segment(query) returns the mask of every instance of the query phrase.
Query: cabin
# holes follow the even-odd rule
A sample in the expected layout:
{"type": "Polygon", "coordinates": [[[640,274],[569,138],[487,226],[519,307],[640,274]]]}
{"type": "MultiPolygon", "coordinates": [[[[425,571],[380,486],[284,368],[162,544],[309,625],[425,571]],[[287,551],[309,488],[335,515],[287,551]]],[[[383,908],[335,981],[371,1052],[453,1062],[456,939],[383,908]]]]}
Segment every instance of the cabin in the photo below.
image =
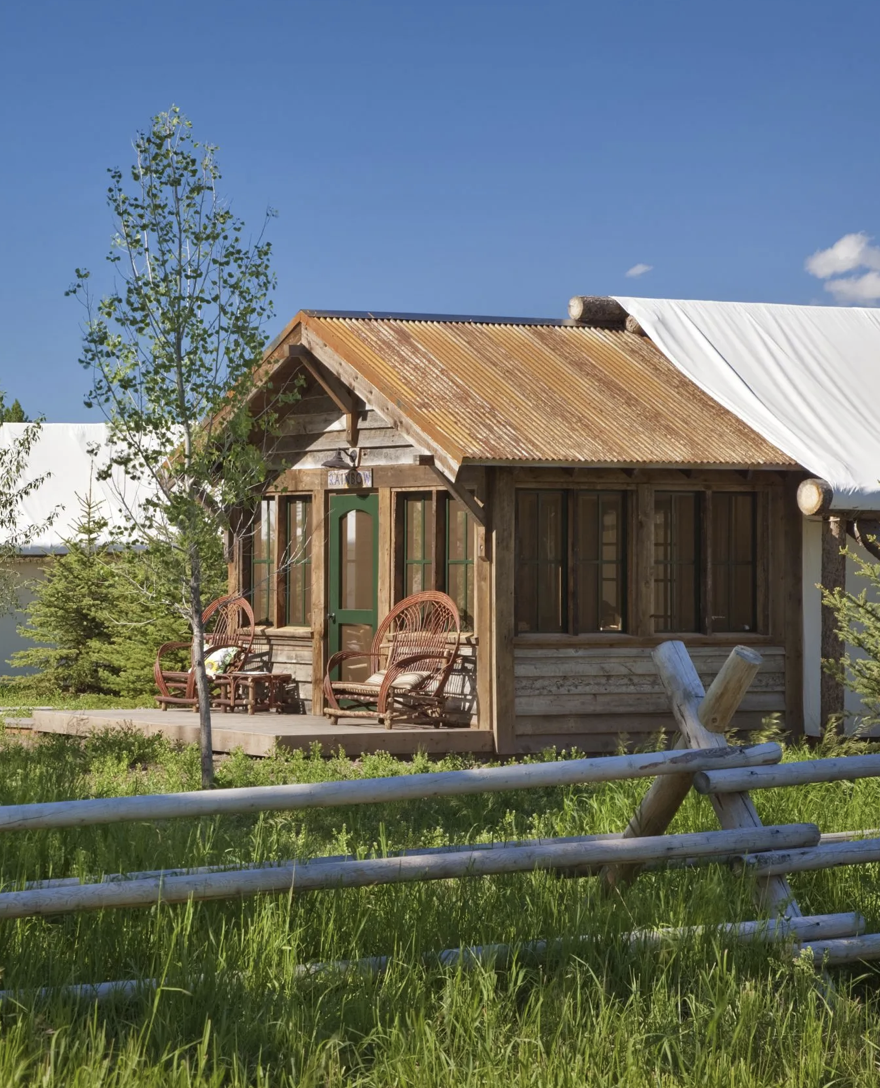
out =
{"type": "Polygon", "coordinates": [[[258,618],[260,644],[275,671],[293,674],[302,711],[321,715],[325,664],[335,650],[366,648],[380,618],[403,596],[429,587],[443,590],[456,600],[467,633],[454,681],[459,724],[492,736],[488,749],[504,755],[558,747],[601,753],[644,743],[674,724],[650,654],[660,640],[681,638],[708,681],[737,642],[759,647],[765,662],[733,725],[752,730],[773,714],[794,734],[805,730],[805,693],[817,704],[819,675],[805,679],[805,517],[798,504],[799,485],[816,474],[684,373],[621,301],[581,299],[582,308],[564,320],[302,310],[265,353],[264,372],[275,388],[299,388],[300,399],[285,410],[271,475],[252,530],[236,543],[230,564],[230,588],[248,594],[258,618]]]}

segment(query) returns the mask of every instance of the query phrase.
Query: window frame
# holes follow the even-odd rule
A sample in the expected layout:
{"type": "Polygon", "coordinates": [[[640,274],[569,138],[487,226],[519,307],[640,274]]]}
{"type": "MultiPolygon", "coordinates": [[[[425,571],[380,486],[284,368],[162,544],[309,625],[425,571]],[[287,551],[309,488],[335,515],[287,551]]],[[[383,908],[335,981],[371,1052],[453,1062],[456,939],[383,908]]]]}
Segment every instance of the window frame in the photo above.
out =
{"type": "Polygon", "coordinates": [[[467,520],[466,541],[466,556],[458,559],[449,559],[449,537],[451,520],[448,515],[451,503],[460,503],[453,494],[441,488],[412,487],[393,490],[394,510],[393,588],[394,604],[406,597],[406,570],[412,561],[407,558],[407,533],[406,502],[430,500],[433,505],[433,533],[431,537],[429,554],[422,562],[431,566],[431,584],[425,588],[448,593],[450,566],[465,566],[465,586],[472,605],[470,620],[466,614],[461,614],[462,634],[473,635],[477,629],[477,593],[476,588],[477,524],[471,513],[461,504],[467,520]]]}
{"type": "MultiPolygon", "coordinates": [[[[289,571],[279,565],[288,543],[290,509],[297,502],[308,504],[314,520],[314,497],[312,491],[293,494],[275,494],[263,495],[250,515],[248,529],[241,539],[239,551],[240,589],[251,603],[255,614],[255,622],[258,627],[273,629],[284,628],[313,629],[312,623],[289,623],[289,571]],[[255,546],[258,534],[262,531],[263,510],[271,506],[273,522],[273,531],[270,541],[269,556],[261,559],[255,559],[255,546]],[[265,617],[258,615],[255,600],[257,583],[255,566],[265,567],[265,576],[260,580],[265,581],[270,613],[265,617]]],[[[313,549],[310,545],[305,555],[294,565],[305,567],[310,588],[312,592],[313,549]]]]}
{"type": "MultiPolygon", "coordinates": [[[[629,635],[631,626],[631,619],[629,610],[632,563],[629,526],[632,516],[632,502],[629,491],[625,488],[577,486],[560,486],[545,487],[525,486],[515,488],[514,511],[514,595],[519,564],[515,548],[519,537],[516,521],[519,509],[519,495],[526,494],[554,493],[562,496],[562,528],[563,538],[561,552],[562,631],[515,631],[515,637],[561,637],[588,638],[629,635]],[[584,494],[600,498],[609,494],[618,497],[621,517],[620,529],[622,558],[619,562],[620,580],[621,628],[617,629],[582,630],[579,603],[579,589],[581,561],[579,556],[580,536],[579,497],[584,494]]],[[[594,562],[598,573],[603,563],[601,556],[594,562]]],[[[514,623],[516,626],[518,613],[514,599],[514,623]]]]}
{"type": "MultiPolygon", "coordinates": [[[[779,480],[746,479],[745,473],[730,472],[730,480],[690,481],[691,472],[681,472],[679,480],[667,473],[655,479],[623,481],[560,480],[559,473],[544,480],[514,481],[514,496],[522,490],[556,490],[622,493],[624,518],[623,631],[576,631],[570,621],[562,634],[514,631],[514,639],[528,645],[569,643],[577,645],[632,644],[654,645],[667,639],[710,641],[729,646],[745,636],[760,643],[778,642],[784,635],[780,628],[780,605],[770,602],[770,575],[782,561],[780,550],[781,537],[770,529],[783,516],[784,492],[779,480]],[[698,501],[699,587],[698,629],[694,631],[658,631],[653,618],[654,566],[654,505],[656,493],[664,491],[693,492],[698,501]],[[754,494],[754,573],[755,627],[748,632],[712,630],[712,544],[711,539],[713,494],[754,494]],[[650,607],[646,607],[644,586],[650,584],[650,607]],[[644,539],[644,526],[649,526],[650,541],[644,539]]],[[[576,606],[573,598],[574,549],[569,532],[568,617],[576,606]]],[[[515,593],[515,556],[512,575],[515,593]]]]}
{"type": "Polygon", "coordinates": [[[312,556],[311,537],[314,532],[314,497],[310,494],[285,495],[279,499],[283,512],[283,519],[276,518],[276,523],[283,521],[284,533],[283,544],[280,540],[276,553],[279,557],[290,544],[291,536],[291,518],[293,510],[298,503],[308,510],[305,523],[306,545],[303,556],[296,558],[292,558],[280,573],[280,577],[283,581],[283,626],[312,629],[312,604],[313,596],[312,575],[312,556]],[[291,619],[291,576],[294,568],[302,568],[303,594],[301,617],[295,621],[291,619]]]}

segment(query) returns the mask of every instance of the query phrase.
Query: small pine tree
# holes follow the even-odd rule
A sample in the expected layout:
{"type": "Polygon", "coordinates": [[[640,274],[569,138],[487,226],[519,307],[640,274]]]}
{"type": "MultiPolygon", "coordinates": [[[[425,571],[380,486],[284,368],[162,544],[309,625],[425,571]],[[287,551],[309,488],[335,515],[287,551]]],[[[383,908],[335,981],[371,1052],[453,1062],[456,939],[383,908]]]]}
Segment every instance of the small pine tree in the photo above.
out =
{"type": "Polygon", "coordinates": [[[15,399],[12,404],[7,406],[2,391],[0,391],[0,423],[25,423],[30,421],[23,409],[18,399],[15,399]]]}
{"type": "Polygon", "coordinates": [[[880,562],[870,562],[848,548],[845,555],[854,563],[856,576],[865,579],[868,585],[858,593],[852,593],[843,588],[837,588],[830,592],[822,588],[823,604],[831,609],[835,615],[838,634],[846,646],[846,652],[840,661],[823,661],[824,668],[862,698],[866,711],[860,722],[864,727],[880,722],[880,562]]]}
{"type": "Polygon", "coordinates": [[[109,635],[108,618],[114,578],[107,545],[101,538],[108,526],[90,492],[86,497],[78,497],[82,513],[72,537],[65,541],[67,552],[51,560],[44,580],[33,583],[34,598],[27,608],[28,622],[19,632],[40,645],[15,653],[10,661],[17,666],[35,667],[39,672],[38,684],[43,687],[78,693],[103,693],[107,691],[106,674],[109,666],[105,654],[109,635]]]}

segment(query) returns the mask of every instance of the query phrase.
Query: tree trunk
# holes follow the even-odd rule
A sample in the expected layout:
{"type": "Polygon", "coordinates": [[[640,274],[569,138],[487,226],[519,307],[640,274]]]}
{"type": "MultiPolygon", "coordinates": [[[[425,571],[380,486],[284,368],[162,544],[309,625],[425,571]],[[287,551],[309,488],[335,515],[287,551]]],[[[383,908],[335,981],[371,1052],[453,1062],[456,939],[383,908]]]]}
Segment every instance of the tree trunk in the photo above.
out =
{"type": "Polygon", "coordinates": [[[214,775],[213,766],[212,729],[210,698],[210,688],[205,667],[204,653],[205,637],[202,615],[201,584],[201,562],[197,547],[192,546],[190,550],[190,596],[191,622],[193,641],[192,657],[195,676],[200,724],[201,779],[203,789],[209,789],[213,784],[214,775]]]}

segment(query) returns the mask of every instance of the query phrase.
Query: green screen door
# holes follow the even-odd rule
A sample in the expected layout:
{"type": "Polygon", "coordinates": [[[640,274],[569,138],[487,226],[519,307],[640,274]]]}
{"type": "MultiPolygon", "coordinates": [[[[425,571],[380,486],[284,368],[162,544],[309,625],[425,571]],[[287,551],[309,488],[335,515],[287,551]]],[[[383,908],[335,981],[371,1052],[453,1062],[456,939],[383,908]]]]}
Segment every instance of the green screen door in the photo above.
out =
{"type": "MultiPolygon", "coordinates": [[[[368,653],[377,624],[378,536],[378,496],[374,494],[331,494],[329,508],[328,633],[328,650],[331,655],[341,649],[368,653]]],[[[342,663],[340,679],[358,682],[366,680],[370,673],[369,661],[361,659],[342,663]]]]}

